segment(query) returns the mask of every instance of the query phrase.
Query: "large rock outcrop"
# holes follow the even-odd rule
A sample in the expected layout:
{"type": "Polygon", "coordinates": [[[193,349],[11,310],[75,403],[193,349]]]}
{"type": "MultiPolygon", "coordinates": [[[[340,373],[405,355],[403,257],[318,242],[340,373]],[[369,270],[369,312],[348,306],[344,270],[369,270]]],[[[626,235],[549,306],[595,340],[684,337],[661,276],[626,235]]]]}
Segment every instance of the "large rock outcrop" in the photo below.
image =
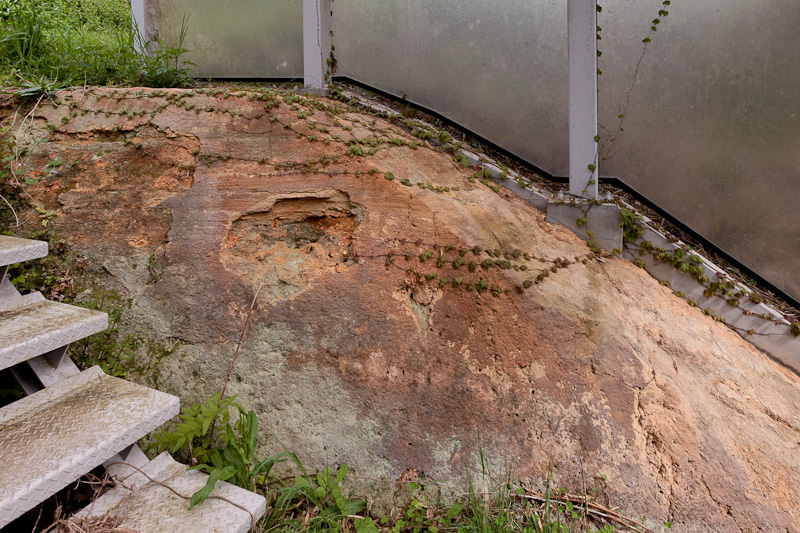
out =
{"type": "MultiPolygon", "coordinates": [[[[52,222],[99,286],[114,288],[131,300],[121,327],[145,335],[150,346],[174,346],[174,350],[141,349],[130,374],[192,403],[221,386],[254,292],[262,285],[245,347],[235,367],[229,391],[259,413],[262,424],[312,465],[346,462],[363,477],[394,479],[409,466],[438,478],[459,477],[481,445],[496,468],[512,463],[518,476],[542,479],[550,462],[559,485],[606,493],[622,513],[672,521],[676,531],[800,531],[800,379],[627,261],[591,253],[585,243],[503,189],[496,193],[442,153],[381,119],[348,111],[339,103],[275,93],[231,95],[220,91],[92,90],[62,94],[56,105],[40,103],[28,139],[34,147],[24,167],[37,183],[26,186],[36,205],[55,214],[52,222]]],[[[264,452],[277,448],[264,430],[264,452]]]]}

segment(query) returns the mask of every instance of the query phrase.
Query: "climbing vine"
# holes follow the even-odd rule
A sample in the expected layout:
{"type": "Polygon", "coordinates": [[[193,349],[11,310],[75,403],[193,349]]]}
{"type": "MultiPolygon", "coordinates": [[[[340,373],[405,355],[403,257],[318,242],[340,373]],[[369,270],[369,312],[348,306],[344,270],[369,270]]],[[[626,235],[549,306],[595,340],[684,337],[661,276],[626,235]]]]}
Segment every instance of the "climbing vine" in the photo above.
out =
{"type": "Polygon", "coordinates": [[[411,242],[400,238],[393,243],[393,249],[383,254],[359,255],[363,259],[383,259],[386,268],[397,268],[405,272],[415,283],[422,284],[428,283],[443,289],[459,289],[478,294],[490,291],[495,298],[503,295],[524,294],[525,290],[542,283],[552,275],[575,264],[586,264],[595,257],[596,253],[589,253],[571,258],[560,257],[549,259],[516,248],[512,250],[499,248],[486,249],[476,246],[470,248],[449,244],[424,243],[420,241],[411,242]],[[515,285],[508,285],[508,281],[498,281],[496,277],[499,271],[513,270],[522,273],[526,279],[515,285]]]}
{"type": "MultiPolygon", "coordinates": [[[[358,102],[334,87],[332,91],[337,100],[332,101],[274,89],[247,91],[213,88],[184,91],[108,91],[95,94],[97,101],[91,109],[83,109],[68,96],[52,104],[66,111],[48,128],[56,136],[75,118],[89,113],[124,119],[109,127],[127,145],[140,149],[135,136],[138,119],[148,114],[152,118],[168,110],[226,115],[233,123],[259,121],[284,130],[299,139],[332,146],[324,155],[304,161],[285,160],[267,154],[245,158],[228,153],[194,152],[196,164],[214,165],[236,160],[270,166],[284,174],[320,173],[329,175],[348,174],[368,176],[436,194],[456,194],[464,187],[479,183],[496,193],[502,193],[499,183],[512,176],[508,168],[498,163],[499,172],[490,170],[487,159],[480,158],[462,186],[420,181],[365,165],[355,171],[335,166],[349,159],[365,159],[389,149],[439,150],[453,154],[453,163],[464,169],[474,163],[460,149],[462,145],[451,133],[402,114],[358,109],[359,116],[353,113],[358,102]],[[244,98],[261,103],[261,109],[251,107],[245,112],[225,101],[231,98],[244,98]],[[136,105],[137,98],[164,98],[159,106],[148,111],[136,105]],[[376,116],[401,127],[400,131],[390,132],[378,124],[376,116]]],[[[389,268],[400,269],[411,283],[426,284],[449,290],[462,290],[476,294],[490,293],[496,297],[521,293],[571,265],[588,262],[602,253],[593,233],[587,230],[589,251],[584,256],[546,260],[516,249],[460,248],[450,244],[394,242],[390,251],[361,259],[379,258],[389,268]],[[524,275],[520,282],[509,281],[509,276],[499,275],[501,270],[514,270],[524,275]]],[[[730,280],[710,281],[698,255],[681,249],[669,251],[641,240],[644,230],[633,211],[623,208],[621,212],[624,238],[627,247],[640,255],[635,264],[645,267],[644,255],[691,275],[704,286],[705,297],[720,296],[732,307],[739,307],[745,315],[753,314],[740,303],[758,297],[744,292],[730,280]]],[[[555,201],[580,207],[583,214],[576,222],[578,226],[586,226],[590,209],[601,202],[572,199],[555,201]]],[[[530,188],[532,184],[517,174],[514,178],[521,187],[530,188]]],[[[724,317],[715,315],[710,308],[703,312],[724,323],[724,317]]],[[[790,327],[793,334],[800,335],[800,326],[795,323],[790,327]]],[[[776,320],[772,315],[761,314],[765,320],[776,320]]],[[[674,291],[677,296],[687,298],[681,291],[674,291]]],[[[687,299],[690,305],[699,306],[698,302],[687,299]]]]}
{"type": "MultiPolygon", "coordinates": [[[[705,268],[703,258],[691,250],[678,247],[673,250],[655,246],[649,240],[642,240],[644,225],[639,222],[632,210],[621,208],[623,234],[627,248],[636,252],[639,257],[633,261],[638,267],[645,268],[647,264],[644,258],[670,265],[678,271],[689,275],[703,287],[703,298],[708,299],[720,298],[729,306],[740,310],[744,316],[754,316],[773,323],[782,324],[784,320],[768,312],[756,313],[742,303],[760,304],[764,301],[757,293],[747,290],[723,273],[717,274],[716,281],[712,281],[705,268]]],[[[760,333],[754,328],[745,329],[727,322],[724,316],[717,314],[710,307],[702,308],[698,301],[687,297],[682,291],[674,291],[675,295],[686,300],[689,305],[701,308],[703,313],[739,332],[749,335],[763,335],[767,336],[780,335],[775,333],[760,333]]],[[[800,322],[794,321],[789,324],[789,333],[796,337],[800,336],[800,322]]],[[[663,280],[662,285],[671,286],[669,281],[663,280]]]]}
{"type": "MultiPolygon", "coordinates": [[[[603,129],[608,133],[602,145],[597,150],[598,157],[605,152],[605,154],[600,159],[604,161],[608,160],[611,156],[613,147],[619,136],[624,130],[624,123],[631,100],[632,94],[637,82],[640,68],[654,34],[663,20],[670,14],[667,9],[671,4],[671,0],[663,0],[659,9],[656,17],[650,22],[648,31],[646,35],[642,40],[642,49],[634,68],[634,71],[631,82],[626,92],[624,103],[620,106],[620,111],[617,117],[618,122],[616,129],[613,133],[604,127],[603,129]],[[608,146],[608,152],[605,151],[608,146]]],[[[598,22],[596,39],[600,42],[602,30],[598,22]]],[[[602,6],[598,2],[597,7],[598,16],[603,10],[602,6]]],[[[602,56],[602,52],[598,47],[597,54],[598,58],[602,56]]],[[[597,76],[602,75],[602,70],[598,67],[597,76]]],[[[598,142],[601,140],[601,136],[597,136],[594,141],[598,142]]]]}
{"type": "MultiPolygon", "coordinates": [[[[379,125],[376,119],[351,113],[353,101],[340,95],[336,102],[290,92],[269,89],[262,91],[234,91],[217,88],[178,91],[149,90],[129,91],[97,91],[92,107],[84,108],[68,94],[50,104],[62,111],[48,127],[54,137],[66,133],[71,121],[88,114],[117,119],[108,128],[127,146],[137,150],[143,147],[135,135],[143,117],[154,118],[162,113],[175,111],[225,115],[232,123],[257,121],[311,143],[320,143],[332,147],[323,154],[304,161],[288,160],[267,153],[257,157],[212,152],[198,148],[192,152],[196,162],[188,167],[190,171],[197,165],[220,165],[230,161],[240,161],[269,166],[283,174],[303,174],[311,172],[331,175],[353,174],[396,183],[398,187],[413,187],[427,193],[456,194],[465,186],[481,185],[499,195],[503,190],[493,180],[508,180],[510,170],[501,163],[498,177],[489,170],[484,159],[465,175],[463,186],[416,180],[390,172],[382,172],[366,163],[360,170],[335,166],[347,160],[368,158],[386,150],[402,149],[417,150],[423,149],[440,150],[453,154],[453,164],[464,170],[471,166],[470,160],[458,151],[462,145],[448,132],[400,114],[386,116],[387,120],[401,126],[401,131],[391,131],[379,125]],[[241,106],[228,105],[226,99],[246,99],[262,105],[241,110],[241,106]],[[139,99],[163,98],[158,106],[136,104],[139,99]]],[[[502,247],[487,249],[476,246],[465,247],[449,244],[410,242],[401,239],[388,242],[390,250],[376,255],[354,255],[353,260],[381,260],[387,269],[398,269],[406,283],[451,291],[462,291],[476,295],[489,294],[495,297],[520,294],[575,264],[587,264],[601,251],[594,246],[585,254],[573,257],[544,258],[520,249],[502,247]],[[518,276],[503,275],[501,271],[516,271],[518,276]]],[[[527,187],[531,185],[517,176],[518,184],[527,187]]]]}

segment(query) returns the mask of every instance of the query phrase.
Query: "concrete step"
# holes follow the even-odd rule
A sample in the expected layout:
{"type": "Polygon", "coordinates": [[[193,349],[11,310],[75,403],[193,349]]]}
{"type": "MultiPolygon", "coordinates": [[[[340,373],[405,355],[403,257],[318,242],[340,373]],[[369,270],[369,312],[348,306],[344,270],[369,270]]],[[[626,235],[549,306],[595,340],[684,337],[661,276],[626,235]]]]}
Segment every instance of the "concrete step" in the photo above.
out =
{"type": "Polygon", "coordinates": [[[0,236],[0,267],[4,267],[13,264],[44,257],[48,255],[48,242],[40,241],[4,236],[0,236]]]}
{"type": "Polygon", "coordinates": [[[108,459],[121,452],[177,414],[179,409],[179,398],[103,374],[99,367],[93,367],[77,375],[73,376],[0,409],[0,527],[4,526],[108,459]]]}
{"type": "Polygon", "coordinates": [[[15,308],[0,311],[0,370],[37,356],[53,352],[73,342],[104,330],[108,325],[107,314],[56,302],[40,300],[15,308]]]}
{"type": "Polygon", "coordinates": [[[206,484],[207,475],[197,471],[186,471],[186,466],[175,461],[165,452],[140,468],[141,472],[128,473],[127,477],[116,487],[76,514],[72,520],[89,531],[93,522],[112,524],[120,531],[139,531],[153,533],[246,533],[266,511],[266,501],[262,496],[225,482],[218,482],[210,498],[188,511],[189,501],[177,495],[167,488],[152,481],[162,482],[182,495],[189,497],[206,484]],[[222,497],[229,501],[218,499],[213,496],[222,497]]]}

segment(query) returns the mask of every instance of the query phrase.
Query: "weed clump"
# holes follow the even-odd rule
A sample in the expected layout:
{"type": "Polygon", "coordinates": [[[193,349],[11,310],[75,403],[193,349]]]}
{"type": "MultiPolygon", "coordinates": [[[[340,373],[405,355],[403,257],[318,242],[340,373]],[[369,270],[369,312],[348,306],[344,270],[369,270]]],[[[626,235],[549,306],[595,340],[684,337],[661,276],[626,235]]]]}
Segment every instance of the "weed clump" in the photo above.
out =
{"type": "Polygon", "coordinates": [[[182,87],[191,84],[190,70],[191,64],[181,57],[188,51],[183,45],[189,28],[189,18],[184,18],[176,42],[167,43],[157,35],[149,38],[131,26],[131,9],[128,1],[118,0],[1,0],[0,6],[0,82],[7,86],[20,86],[22,96],[35,96],[77,84],[101,85],[126,84],[159,87],[182,87]]]}

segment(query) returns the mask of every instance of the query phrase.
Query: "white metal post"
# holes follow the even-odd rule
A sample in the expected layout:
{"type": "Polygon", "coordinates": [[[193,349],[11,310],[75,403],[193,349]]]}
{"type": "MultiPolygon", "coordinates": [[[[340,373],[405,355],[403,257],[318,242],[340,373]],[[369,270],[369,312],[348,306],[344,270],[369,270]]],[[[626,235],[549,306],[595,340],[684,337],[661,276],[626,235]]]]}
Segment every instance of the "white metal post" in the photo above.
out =
{"type": "Polygon", "coordinates": [[[597,134],[597,23],[596,0],[568,0],[569,77],[569,181],[571,194],[591,198],[598,198],[598,159],[596,138],[597,134]]]}
{"type": "Polygon", "coordinates": [[[304,85],[306,89],[319,90],[326,89],[331,75],[328,60],[331,55],[331,11],[330,0],[303,0],[303,33],[304,55],[304,85]]]}

